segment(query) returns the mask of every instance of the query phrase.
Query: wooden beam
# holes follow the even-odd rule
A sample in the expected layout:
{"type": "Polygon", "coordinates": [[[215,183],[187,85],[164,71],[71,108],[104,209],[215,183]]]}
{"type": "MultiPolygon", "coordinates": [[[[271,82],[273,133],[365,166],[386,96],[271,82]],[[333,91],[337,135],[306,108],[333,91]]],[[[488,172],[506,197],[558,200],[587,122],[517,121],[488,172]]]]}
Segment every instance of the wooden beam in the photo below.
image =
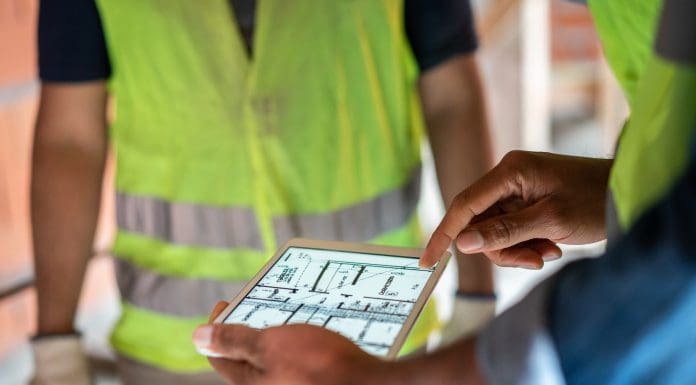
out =
{"type": "Polygon", "coordinates": [[[520,10],[521,68],[521,145],[523,149],[539,151],[547,151],[551,149],[550,104],[550,69],[551,65],[550,50],[550,7],[549,0],[522,0],[520,10]]]}

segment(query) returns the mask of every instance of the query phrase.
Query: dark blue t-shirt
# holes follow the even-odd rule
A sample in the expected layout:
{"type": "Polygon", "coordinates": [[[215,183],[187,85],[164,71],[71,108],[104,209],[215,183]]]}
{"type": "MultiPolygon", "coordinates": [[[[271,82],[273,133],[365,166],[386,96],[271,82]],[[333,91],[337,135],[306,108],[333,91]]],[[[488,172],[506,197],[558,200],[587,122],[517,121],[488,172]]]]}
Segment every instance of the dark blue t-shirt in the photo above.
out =
{"type": "MultiPolygon", "coordinates": [[[[94,0],[64,0],[62,1],[42,1],[40,5],[38,34],[39,46],[39,74],[42,81],[57,82],[89,81],[109,78],[111,69],[100,17],[94,0]]],[[[477,47],[477,38],[475,32],[471,7],[468,0],[405,0],[404,13],[406,33],[420,69],[424,72],[454,56],[474,52],[477,47]]],[[[249,50],[253,36],[256,0],[231,0],[239,29],[249,50]]]]}
{"type": "Polygon", "coordinates": [[[551,301],[549,325],[567,384],[696,384],[696,142],[692,147],[690,164],[671,192],[639,219],[626,236],[611,246],[602,258],[580,261],[567,265],[558,276],[555,293],[551,301]]]}

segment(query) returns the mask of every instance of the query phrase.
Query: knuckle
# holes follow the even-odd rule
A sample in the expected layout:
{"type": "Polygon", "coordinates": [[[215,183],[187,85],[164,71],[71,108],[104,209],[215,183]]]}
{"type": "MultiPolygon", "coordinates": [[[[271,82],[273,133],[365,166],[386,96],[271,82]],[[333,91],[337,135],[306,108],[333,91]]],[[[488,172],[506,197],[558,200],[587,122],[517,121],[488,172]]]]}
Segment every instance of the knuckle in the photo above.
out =
{"type": "Polygon", "coordinates": [[[513,238],[517,232],[517,227],[515,223],[510,221],[506,219],[500,219],[495,221],[487,228],[488,239],[486,240],[489,246],[496,246],[510,242],[513,238]]]}
{"type": "Polygon", "coordinates": [[[502,159],[501,164],[509,165],[513,165],[525,162],[529,160],[530,155],[528,152],[520,150],[513,150],[506,153],[502,159]]]}
{"type": "Polygon", "coordinates": [[[568,210],[564,206],[562,200],[554,197],[549,199],[547,203],[547,207],[546,224],[549,228],[556,228],[563,225],[567,218],[568,210]]]}
{"type": "Polygon", "coordinates": [[[509,184],[509,188],[515,191],[521,192],[528,178],[529,170],[534,170],[534,154],[519,150],[514,150],[505,155],[505,156],[499,165],[497,171],[505,182],[509,184]]]}
{"type": "Polygon", "coordinates": [[[455,196],[452,202],[451,207],[459,207],[465,205],[467,198],[469,194],[466,189],[465,189],[455,196]]]}
{"type": "Polygon", "coordinates": [[[549,239],[564,239],[570,236],[571,230],[568,229],[573,226],[572,225],[574,218],[573,214],[571,212],[561,199],[551,199],[548,204],[548,208],[543,225],[549,233],[549,239]]]}

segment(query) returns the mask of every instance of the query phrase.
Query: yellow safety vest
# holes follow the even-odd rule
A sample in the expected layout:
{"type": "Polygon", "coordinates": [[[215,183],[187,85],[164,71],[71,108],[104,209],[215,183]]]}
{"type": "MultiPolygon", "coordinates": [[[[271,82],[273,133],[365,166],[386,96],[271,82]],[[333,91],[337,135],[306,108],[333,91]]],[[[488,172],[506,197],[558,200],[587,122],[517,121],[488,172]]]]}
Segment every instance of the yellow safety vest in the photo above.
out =
{"type": "Polygon", "coordinates": [[[662,9],[663,0],[590,0],[589,5],[609,63],[623,89],[631,108],[631,117],[622,132],[609,182],[619,225],[625,231],[650,207],[667,192],[682,173],[687,164],[689,147],[695,130],[693,123],[696,118],[696,73],[694,66],[683,66],[665,60],[653,53],[653,49],[658,19],[662,9]]]}
{"type": "MultiPolygon", "coordinates": [[[[116,100],[116,117],[110,131],[115,146],[118,232],[114,248],[118,281],[122,296],[122,316],[111,339],[119,354],[165,369],[182,372],[208,370],[207,360],[195,352],[190,340],[193,327],[203,322],[217,300],[229,298],[262,267],[274,250],[292,236],[413,246],[421,244],[416,209],[419,193],[420,160],[419,153],[423,122],[416,87],[417,69],[404,32],[402,2],[390,0],[321,1],[317,0],[259,0],[252,58],[248,57],[228,0],[98,0],[113,72],[109,87],[116,100]]],[[[431,306],[412,335],[411,347],[422,344],[438,320],[431,306]]]]}

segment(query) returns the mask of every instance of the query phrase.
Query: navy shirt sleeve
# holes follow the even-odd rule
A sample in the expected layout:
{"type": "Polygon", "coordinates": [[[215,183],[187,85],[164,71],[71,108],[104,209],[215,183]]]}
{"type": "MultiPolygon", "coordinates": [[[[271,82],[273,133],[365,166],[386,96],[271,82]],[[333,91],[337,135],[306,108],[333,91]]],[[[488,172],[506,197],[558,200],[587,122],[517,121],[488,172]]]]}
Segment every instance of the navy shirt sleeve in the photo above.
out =
{"type": "MultiPolygon", "coordinates": [[[[95,80],[109,78],[111,69],[100,18],[94,0],[45,0],[40,3],[38,39],[39,43],[39,76],[44,81],[68,82],[95,80]]],[[[474,52],[477,47],[477,39],[474,27],[472,12],[469,0],[405,0],[405,25],[406,33],[421,71],[424,72],[454,56],[474,52]]]]}
{"type": "Polygon", "coordinates": [[[44,0],[40,2],[38,29],[39,75],[43,81],[54,82],[72,82],[105,79],[110,76],[111,70],[99,14],[94,0],[44,0]]]}
{"type": "Polygon", "coordinates": [[[478,46],[470,0],[405,0],[405,23],[406,33],[421,71],[424,72],[442,63],[456,55],[473,53],[478,46]]]}

